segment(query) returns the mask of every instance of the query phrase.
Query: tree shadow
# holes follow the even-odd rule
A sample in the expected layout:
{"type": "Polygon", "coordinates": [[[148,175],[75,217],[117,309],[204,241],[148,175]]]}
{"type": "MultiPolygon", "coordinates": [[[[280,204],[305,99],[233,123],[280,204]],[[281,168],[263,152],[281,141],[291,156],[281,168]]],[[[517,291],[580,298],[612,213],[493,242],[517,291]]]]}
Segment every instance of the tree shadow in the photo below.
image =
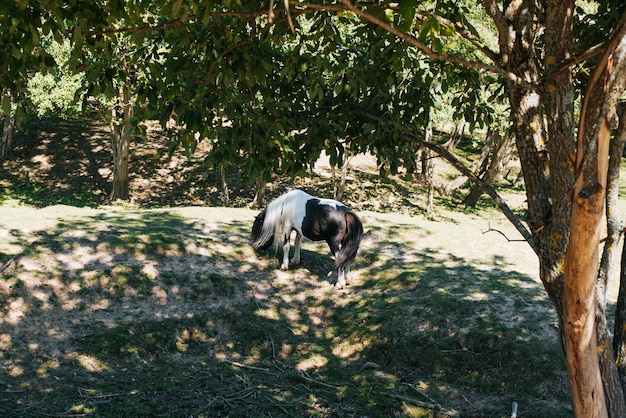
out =
{"type": "MultiPolygon", "coordinates": [[[[82,221],[64,220],[23,251],[15,271],[0,278],[0,412],[5,416],[76,414],[99,416],[235,416],[431,416],[448,411],[464,416],[507,415],[512,401],[518,402],[525,415],[570,416],[568,387],[555,336],[555,316],[541,287],[529,277],[517,272],[495,255],[489,268],[470,265],[465,258],[421,245],[430,232],[412,227],[407,241],[407,226],[380,222],[372,227],[355,262],[352,283],[343,291],[333,289],[334,279],[327,276],[333,264],[325,244],[304,243],[302,267],[280,272],[272,256],[258,256],[249,246],[249,223],[239,221],[217,222],[208,218],[188,220],[171,211],[105,212],[82,221]]],[[[11,236],[16,245],[24,245],[17,231],[11,236]]]]}

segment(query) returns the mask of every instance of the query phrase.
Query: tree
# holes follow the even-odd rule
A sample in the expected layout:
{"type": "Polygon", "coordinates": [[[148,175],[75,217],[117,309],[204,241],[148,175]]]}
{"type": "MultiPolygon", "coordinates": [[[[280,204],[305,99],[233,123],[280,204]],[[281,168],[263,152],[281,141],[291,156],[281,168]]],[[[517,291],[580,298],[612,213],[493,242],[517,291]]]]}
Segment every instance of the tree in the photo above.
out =
{"type": "Polygon", "coordinates": [[[28,89],[28,81],[35,71],[47,71],[55,66],[54,58],[43,49],[40,42],[41,36],[50,34],[60,39],[65,31],[64,20],[47,17],[49,9],[47,2],[37,2],[1,2],[0,7],[0,31],[4,39],[0,47],[0,87],[2,110],[5,119],[0,147],[0,160],[8,157],[12,147],[12,137],[14,126],[20,124],[24,117],[23,103],[28,89]]]}

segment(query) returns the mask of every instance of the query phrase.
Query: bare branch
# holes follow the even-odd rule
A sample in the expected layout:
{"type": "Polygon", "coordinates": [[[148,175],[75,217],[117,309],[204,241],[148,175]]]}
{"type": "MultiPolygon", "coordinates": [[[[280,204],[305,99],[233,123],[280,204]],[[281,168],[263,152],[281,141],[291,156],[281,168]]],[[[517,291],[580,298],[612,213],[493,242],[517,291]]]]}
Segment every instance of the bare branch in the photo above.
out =
{"type": "Polygon", "coordinates": [[[511,239],[503,232],[499,230],[495,229],[491,227],[490,222],[487,230],[485,231],[481,231],[483,235],[484,234],[491,232],[495,232],[498,233],[504,237],[507,241],[508,242],[524,242],[527,240],[521,239],[511,239]]]}

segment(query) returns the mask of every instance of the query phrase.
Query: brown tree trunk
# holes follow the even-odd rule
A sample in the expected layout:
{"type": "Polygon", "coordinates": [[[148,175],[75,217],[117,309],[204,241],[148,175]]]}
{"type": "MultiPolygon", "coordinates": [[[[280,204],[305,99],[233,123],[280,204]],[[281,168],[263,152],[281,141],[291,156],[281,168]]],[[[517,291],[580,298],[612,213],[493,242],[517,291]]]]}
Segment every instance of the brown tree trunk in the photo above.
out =
{"type": "Polygon", "coordinates": [[[3,160],[8,159],[12,152],[13,140],[14,123],[15,117],[11,114],[6,114],[3,129],[2,138],[0,144],[0,161],[3,160]]]}
{"type": "MultiPolygon", "coordinates": [[[[492,185],[498,176],[503,174],[505,162],[510,151],[511,141],[511,137],[507,134],[502,134],[490,130],[490,135],[494,138],[490,141],[492,144],[492,148],[490,153],[491,158],[487,159],[488,163],[488,167],[482,178],[485,184],[492,185]]],[[[484,192],[483,186],[480,184],[473,184],[471,190],[465,198],[463,203],[467,206],[474,206],[478,201],[480,197],[484,192]]]]}
{"type": "MultiPolygon", "coordinates": [[[[423,161],[422,161],[426,181],[428,187],[427,204],[426,211],[429,216],[433,213],[434,191],[434,160],[432,157],[432,151],[426,147],[422,152],[423,161]]],[[[432,124],[430,123],[426,126],[424,141],[429,143],[432,142],[432,124]]]]}
{"type": "Polygon", "coordinates": [[[623,325],[626,324],[626,244],[623,248],[621,258],[621,266],[619,290],[615,315],[615,333],[613,343],[614,351],[619,374],[622,385],[622,390],[626,393],[626,330],[623,325]],[[617,324],[623,324],[620,326],[617,324]]]}
{"type": "Polygon", "coordinates": [[[264,205],[266,186],[266,182],[263,178],[263,174],[262,172],[256,180],[255,191],[255,195],[252,202],[251,207],[254,208],[260,208],[264,205]]]}
{"type": "MultiPolygon", "coordinates": [[[[620,117],[618,133],[611,143],[609,166],[609,187],[607,191],[607,240],[601,263],[601,271],[605,277],[599,278],[606,294],[606,282],[613,264],[613,259],[617,257],[617,253],[619,237],[623,234],[623,224],[620,219],[618,212],[619,186],[619,174],[621,158],[626,140],[626,109],[624,109],[620,117]]],[[[614,325],[613,348],[617,367],[622,388],[622,393],[626,392],[626,260],[626,246],[623,246],[621,260],[620,281],[614,325]]],[[[602,306],[606,306],[606,295],[602,300],[602,306]]]]}
{"type": "MultiPolygon", "coordinates": [[[[610,138],[608,124],[599,137],[601,143],[597,158],[597,174],[595,179],[586,178],[587,173],[580,175],[577,180],[574,192],[575,196],[570,225],[570,237],[565,260],[564,319],[563,317],[566,346],[566,355],[575,415],[579,417],[608,417],[603,384],[598,361],[597,338],[595,323],[595,308],[596,296],[595,285],[598,269],[598,248],[600,237],[601,224],[604,208],[606,180],[606,163],[608,159],[608,145],[610,138]]],[[[586,152],[581,143],[578,153],[578,166],[582,165],[583,156],[586,152]]]]}
{"type": "Polygon", "coordinates": [[[626,15],[624,15],[613,39],[609,42],[605,51],[589,81],[581,110],[576,157],[576,179],[573,196],[574,200],[570,227],[571,233],[565,261],[565,271],[564,318],[568,368],[573,399],[574,411],[577,417],[599,417],[610,416],[624,416],[624,397],[613,398],[619,388],[611,386],[616,379],[601,374],[599,355],[612,354],[607,347],[597,346],[598,334],[606,331],[596,329],[595,312],[597,300],[596,290],[599,262],[598,251],[608,185],[609,158],[611,135],[610,125],[615,112],[618,100],[626,86],[626,15]],[[620,409],[613,403],[621,401],[620,409]],[[606,398],[605,387],[609,392],[606,398]]]}
{"type": "Polygon", "coordinates": [[[226,176],[226,173],[224,165],[222,165],[224,164],[220,165],[220,176],[222,185],[222,189],[224,194],[224,205],[229,207],[231,203],[230,200],[229,188],[226,176]]]}
{"type": "Polygon", "coordinates": [[[460,143],[463,137],[464,126],[466,122],[462,119],[455,124],[455,127],[449,139],[443,146],[445,148],[449,151],[453,151],[460,143]]]}
{"type": "MultiPolygon", "coordinates": [[[[489,128],[485,137],[485,143],[481,152],[478,158],[473,162],[469,168],[472,171],[476,173],[479,178],[482,174],[483,168],[486,164],[488,157],[492,150],[493,146],[493,139],[492,130],[489,128]]],[[[448,195],[454,191],[459,188],[469,180],[467,176],[460,174],[456,179],[445,186],[444,193],[448,195]]]]}
{"type": "Polygon", "coordinates": [[[343,157],[341,174],[338,182],[335,175],[336,170],[335,170],[334,166],[332,170],[333,175],[334,193],[334,199],[341,201],[343,197],[345,190],[348,169],[349,167],[350,155],[349,157],[348,153],[346,148],[343,155],[343,157]]]}
{"type": "Polygon", "coordinates": [[[131,127],[131,119],[133,114],[133,110],[130,101],[130,94],[127,88],[120,88],[112,112],[111,133],[114,168],[113,173],[113,186],[110,198],[113,200],[129,200],[129,168],[128,170],[131,127]]]}

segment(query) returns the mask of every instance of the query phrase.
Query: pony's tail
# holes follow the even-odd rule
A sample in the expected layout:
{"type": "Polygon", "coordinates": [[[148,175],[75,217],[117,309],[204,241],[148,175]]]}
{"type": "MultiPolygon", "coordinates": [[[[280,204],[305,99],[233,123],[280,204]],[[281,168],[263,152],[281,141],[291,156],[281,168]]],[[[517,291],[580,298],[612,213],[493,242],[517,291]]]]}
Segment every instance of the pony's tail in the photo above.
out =
{"type": "Polygon", "coordinates": [[[274,240],[275,225],[272,225],[272,220],[266,218],[266,208],[256,217],[253,224],[251,236],[252,240],[252,247],[256,250],[266,250],[273,244],[274,240]]]}
{"type": "Polygon", "coordinates": [[[337,269],[342,269],[350,265],[354,260],[358,251],[363,234],[363,226],[357,215],[351,212],[346,212],[345,216],[346,222],[346,233],[341,242],[341,249],[337,252],[335,260],[335,265],[337,269]]]}

